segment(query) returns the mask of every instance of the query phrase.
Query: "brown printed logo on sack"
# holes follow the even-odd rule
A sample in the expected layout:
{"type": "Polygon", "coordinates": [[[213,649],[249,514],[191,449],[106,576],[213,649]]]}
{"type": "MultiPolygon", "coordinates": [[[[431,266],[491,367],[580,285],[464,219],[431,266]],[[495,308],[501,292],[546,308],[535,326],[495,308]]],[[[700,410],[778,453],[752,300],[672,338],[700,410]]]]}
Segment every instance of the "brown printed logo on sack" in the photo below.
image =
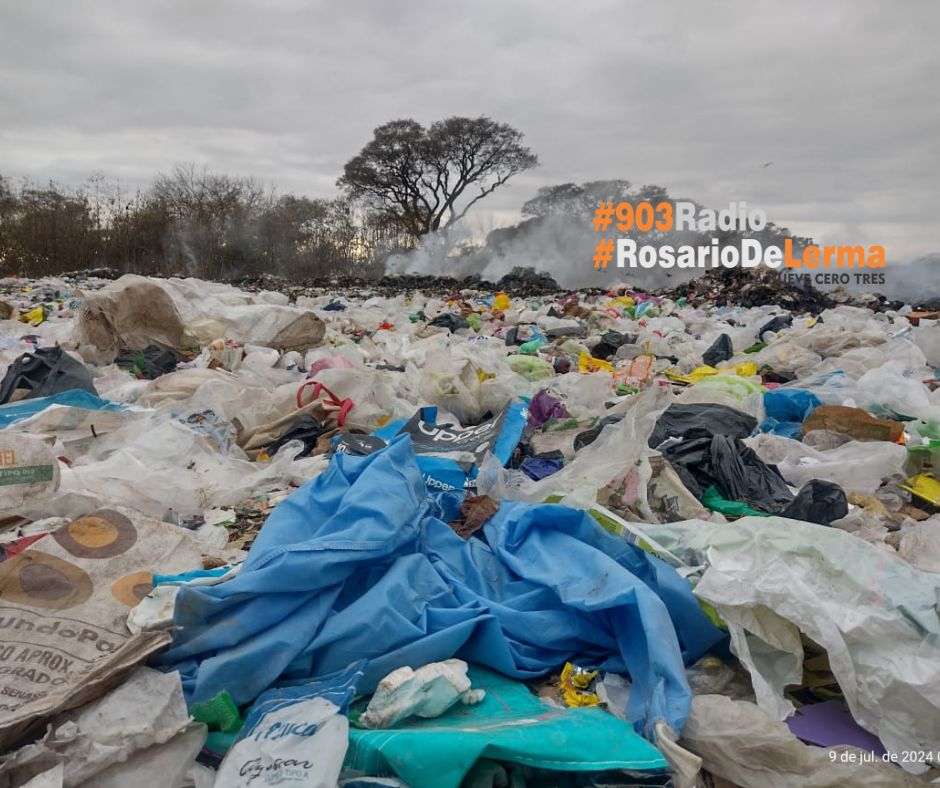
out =
{"type": "Polygon", "coordinates": [[[16,465],[16,455],[14,450],[0,450],[0,467],[12,467],[16,465]]]}
{"type": "Polygon", "coordinates": [[[0,749],[9,749],[34,721],[87,702],[107,690],[122,674],[170,641],[167,631],[149,631],[133,635],[125,625],[129,611],[151,590],[152,572],[172,574],[201,568],[201,553],[197,542],[184,530],[123,510],[105,509],[80,518],[39,540],[36,544],[0,563],[0,749]]]}

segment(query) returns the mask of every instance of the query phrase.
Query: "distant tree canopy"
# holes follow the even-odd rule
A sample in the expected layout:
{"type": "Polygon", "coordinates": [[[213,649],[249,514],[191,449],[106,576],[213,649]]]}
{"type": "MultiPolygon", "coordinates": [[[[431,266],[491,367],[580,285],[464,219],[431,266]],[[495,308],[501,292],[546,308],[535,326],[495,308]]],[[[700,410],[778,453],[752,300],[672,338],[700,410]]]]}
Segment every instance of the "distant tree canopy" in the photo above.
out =
{"type": "Polygon", "coordinates": [[[459,220],[475,204],[506,183],[512,176],[536,166],[538,162],[536,155],[522,144],[522,133],[508,125],[483,117],[475,118],[453,117],[432,124],[426,129],[414,120],[395,120],[375,129],[373,138],[360,153],[347,163],[338,184],[352,198],[369,206],[384,223],[417,239],[459,220]]]}

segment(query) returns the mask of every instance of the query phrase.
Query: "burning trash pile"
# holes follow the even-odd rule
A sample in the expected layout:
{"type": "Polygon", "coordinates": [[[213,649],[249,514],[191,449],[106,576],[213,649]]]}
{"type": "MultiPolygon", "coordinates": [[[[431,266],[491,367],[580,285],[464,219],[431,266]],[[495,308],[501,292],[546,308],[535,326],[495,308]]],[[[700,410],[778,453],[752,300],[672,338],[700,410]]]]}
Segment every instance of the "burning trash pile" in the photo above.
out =
{"type": "Polygon", "coordinates": [[[97,273],[56,279],[0,283],[0,787],[412,786],[919,786],[940,775],[940,314],[879,302],[866,309],[762,279],[707,277],[658,296],[628,288],[565,293],[521,271],[502,283],[387,280],[380,284],[331,282],[279,289],[97,273]]]}

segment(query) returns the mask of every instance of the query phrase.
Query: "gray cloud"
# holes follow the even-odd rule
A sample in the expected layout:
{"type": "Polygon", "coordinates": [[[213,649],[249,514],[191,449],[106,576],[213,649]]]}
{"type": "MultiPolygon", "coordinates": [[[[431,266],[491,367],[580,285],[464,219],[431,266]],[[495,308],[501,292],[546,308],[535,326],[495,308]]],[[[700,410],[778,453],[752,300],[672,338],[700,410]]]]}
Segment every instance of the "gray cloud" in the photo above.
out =
{"type": "Polygon", "coordinates": [[[131,3],[109,0],[0,1],[0,173],[78,183],[96,169],[135,187],[179,161],[192,160],[222,171],[258,176],[288,190],[323,196],[331,194],[344,162],[366,142],[373,127],[391,118],[412,116],[424,122],[454,114],[487,114],[521,128],[544,164],[483,204],[476,221],[486,227],[513,220],[521,203],[543,184],[621,177],[668,186],[672,193],[718,207],[737,199],[765,209],[772,220],[825,242],[883,243],[892,259],[903,260],[940,249],[935,211],[940,202],[940,66],[935,39],[940,25],[940,3],[924,0],[895,4],[874,0],[656,3],[476,0],[457,4],[421,0],[339,3],[280,0],[131,3]]]}

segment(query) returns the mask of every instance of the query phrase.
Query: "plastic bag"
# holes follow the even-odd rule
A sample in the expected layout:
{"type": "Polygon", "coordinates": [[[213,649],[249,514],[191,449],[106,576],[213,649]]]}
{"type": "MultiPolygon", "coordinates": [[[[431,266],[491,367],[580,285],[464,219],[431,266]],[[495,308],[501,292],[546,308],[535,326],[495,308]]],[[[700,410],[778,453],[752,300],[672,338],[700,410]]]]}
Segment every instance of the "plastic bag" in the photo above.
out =
{"type": "Polygon", "coordinates": [[[823,479],[837,484],[845,490],[871,494],[881,485],[884,479],[902,473],[907,454],[903,446],[887,442],[866,442],[850,441],[830,450],[820,451],[798,441],[771,434],[762,434],[747,440],[763,461],[775,465],[787,481],[796,486],[801,486],[812,479],[823,479]]]}
{"type": "Polygon", "coordinates": [[[257,785],[272,786],[292,786],[301,784],[307,788],[335,788],[346,752],[349,726],[345,711],[355,694],[357,681],[362,677],[361,663],[355,663],[344,671],[319,680],[266,691],[254,702],[237,739],[219,767],[215,784],[219,788],[253,788],[257,785]]]}
{"type": "Polygon", "coordinates": [[[763,398],[764,388],[759,384],[738,376],[716,375],[707,378],[701,382],[687,388],[677,397],[677,401],[684,404],[707,403],[717,403],[750,414],[759,422],[763,420],[764,414],[763,398]]]}
{"type": "Polygon", "coordinates": [[[0,405],[9,403],[17,391],[26,391],[25,398],[41,398],[75,389],[83,390],[96,395],[90,372],[81,362],[65,352],[59,347],[37,349],[36,352],[23,354],[11,364],[0,383],[0,405]]]}
{"type": "Polygon", "coordinates": [[[805,744],[798,739],[785,724],[774,719],[752,703],[712,694],[694,696],[691,715],[680,739],[681,744],[701,757],[703,767],[709,772],[735,784],[752,788],[905,788],[923,786],[922,782],[889,763],[871,762],[871,754],[852,747],[823,748],[805,744]]]}
{"type": "Polygon", "coordinates": [[[568,506],[589,509],[595,504],[598,491],[627,468],[655,454],[646,446],[656,419],[672,398],[667,389],[653,388],[630,400],[629,407],[622,420],[604,428],[596,440],[576,454],[574,459],[557,472],[538,482],[532,481],[520,472],[504,469],[498,459],[488,456],[481,465],[477,481],[478,492],[496,499],[518,500],[533,503],[541,502],[553,495],[563,495],[568,506]]]}
{"type": "MultiPolygon", "coordinates": [[[[940,627],[935,608],[940,589],[940,576],[918,571],[904,560],[839,529],[774,518],[744,518],[730,525],[700,521],[642,526],[642,531],[692,566],[708,563],[695,589],[696,596],[714,606],[729,629],[733,652],[749,668],[759,706],[780,720],[792,713],[793,706],[783,695],[784,686],[802,683],[803,647],[801,633],[827,650],[831,669],[842,690],[855,721],[879,737],[888,751],[899,754],[916,750],[936,752],[940,746],[940,627]]],[[[929,764],[903,760],[900,765],[917,774],[929,764]]]]}

